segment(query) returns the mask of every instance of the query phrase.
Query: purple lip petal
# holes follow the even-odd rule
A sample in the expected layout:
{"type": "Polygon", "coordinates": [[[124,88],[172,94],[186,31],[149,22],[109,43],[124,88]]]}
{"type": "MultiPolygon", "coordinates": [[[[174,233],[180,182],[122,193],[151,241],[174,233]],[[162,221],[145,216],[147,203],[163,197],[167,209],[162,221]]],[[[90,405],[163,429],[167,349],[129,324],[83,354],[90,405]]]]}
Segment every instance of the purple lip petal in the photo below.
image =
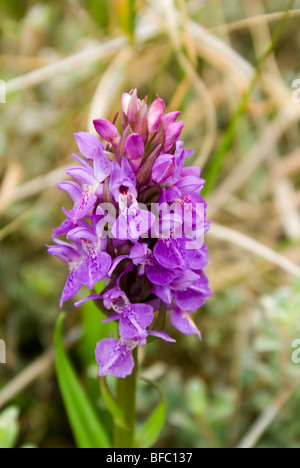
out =
{"type": "Polygon", "coordinates": [[[102,145],[98,137],[92,134],[84,132],[74,133],[78,147],[80,151],[87,159],[92,160],[94,159],[94,157],[98,150],[102,148],[102,145]]]}
{"type": "Polygon", "coordinates": [[[153,309],[150,305],[144,304],[132,304],[132,309],[141,327],[146,328],[151,325],[152,321],[153,321],[154,315],[153,309]]]}
{"type": "Polygon", "coordinates": [[[125,378],[132,373],[134,366],[134,360],[132,355],[132,351],[136,346],[131,343],[127,343],[122,340],[118,341],[107,337],[97,344],[96,350],[95,352],[96,360],[100,367],[99,372],[99,376],[113,375],[118,378],[125,378]]]}
{"type": "Polygon", "coordinates": [[[146,328],[152,323],[154,316],[153,308],[149,305],[145,304],[131,304],[122,291],[117,289],[113,290],[111,295],[107,294],[104,297],[104,305],[108,307],[108,309],[113,308],[114,312],[110,318],[105,322],[115,320],[119,321],[119,331],[120,337],[124,340],[141,340],[146,339],[147,335],[146,328]]]}
{"type": "Polygon", "coordinates": [[[73,298],[77,293],[80,289],[82,285],[83,284],[78,281],[74,272],[71,272],[69,275],[62,294],[60,301],[60,307],[62,308],[64,303],[73,298]]]}
{"type": "Polygon", "coordinates": [[[104,252],[98,252],[94,249],[87,257],[87,262],[89,274],[88,288],[93,289],[96,283],[102,281],[107,275],[111,265],[111,259],[110,255],[104,252]]]}
{"type": "Polygon", "coordinates": [[[68,217],[75,223],[76,223],[81,219],[88,215],[88,214],[95,205],[97,198],[95,194],[93,193],[89,193],[89,191],[87,191],[82,194],[82,198],[80,203],[79,203],[68,213],[68,217]]]}

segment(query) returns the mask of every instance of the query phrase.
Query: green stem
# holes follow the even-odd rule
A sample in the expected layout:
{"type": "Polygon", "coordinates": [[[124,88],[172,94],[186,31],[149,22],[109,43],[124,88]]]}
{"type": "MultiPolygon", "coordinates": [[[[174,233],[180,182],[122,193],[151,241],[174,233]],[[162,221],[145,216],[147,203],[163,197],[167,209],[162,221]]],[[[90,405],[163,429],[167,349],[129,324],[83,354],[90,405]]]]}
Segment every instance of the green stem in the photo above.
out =
{"type": "Polygon", "coordinates": [[[137,350],[136,348],[133,352],[135,362],[135,366],[132,375],[131,375],[125,379],[117,379],[116,400],[119,407],[123,412],[127,429],[121,428],[115,423],[114,442],[114,448],[135,448],[135,434],[136,412],[136,397],[137,375],[138,369],[137,350]]]}

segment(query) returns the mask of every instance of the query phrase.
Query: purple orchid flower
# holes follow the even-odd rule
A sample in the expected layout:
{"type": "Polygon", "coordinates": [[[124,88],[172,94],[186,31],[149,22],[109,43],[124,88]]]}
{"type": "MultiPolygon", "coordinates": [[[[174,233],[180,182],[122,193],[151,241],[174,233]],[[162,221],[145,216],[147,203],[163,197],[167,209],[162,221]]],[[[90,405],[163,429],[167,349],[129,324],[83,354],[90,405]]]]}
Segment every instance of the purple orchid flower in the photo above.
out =
{"type": "Polygon", "coordinates": [[[106,148],[105,147],[95,135],[88,133],[84,132],[81,132],[74,134],[78,147],[83,156],[84,156],[89,160],[93,161],[99,150],[103,150],[106,148]]]}
{"type": "Polygon", "coordinates": [[[152,323],[154,316],[153,307],[147,304],[131,304],[125,293],[118,288],[113,288],[103,295],[93,294],[81,301],[75,303],[75,307],[79,307],[86,302],[92,300],[97,300],[101,299],[106,309],[115,311],[109,317],[102,322],[107,323],[113,321],[119,321],[119,331],[120,337],[124,340],[136,340],[141,341],[147,337],[147,329],[152,323]]]}
{"type": "Polygon", "coordinates": [[[58,257],[60,259],[69,266],[69,273],[68,278],[63,291],[60,302],[60,307],[62,307],[63,303],[69,300],[75,296],[80,289],[84,283],[86,277],[86,273],[85,269],[84,260],[76,248],[72,246],[65,243],[61,243],[58,245],[52,246],[48,246],[48,251],[50,255],[58,257]]]}
{"type": "Polygon", "coordinates": [[[84,258],[83,266],[84,264],[87,274],[83,283],[91,289],[93,289],[96,283],[101,281],[106,277],[111,266],[111,259],[110,255],[102,250],[101,241],[91,228],[83,227],[77,227],[69,232],[67,238],[76,244],[78,249],[81,253],[82,258],[84,258]]]}
{"type": "Polygon", "coordinates": [[[190,270],[184,270],[184,271],[181,277],[177,278],[170,284],[164,287],[154,285],[151,291],[167,305],[176,304],[181,309],[185,311],[192,312],[197,310],[203,306],[206,300],[212,296],[212,293],[209,287],[208,279],[202,271],[197,272],[190,270]]]}
{"type": "Polygon", "coordinates": [[[153,320],[154,316],[153,308],[146,304],[131,304],[126,295],[121,291],[116,289],[110,291],[104,297],[104,304],[107,309],[113,308],[114,312],[109,318],[102,322],[105,323],[112,321],[119,321],[119,333],[121,338],[125,340],[141,340],[147,338],[147,327],[150,326],[153,320]]]}
{"type": "Polygon", "coordinates": [[[160,265],[156,260],[151,250],[147,246],[146,244],[140,244],[138,243],[132,248],[129,256],[132,260],[135,265],[140,265],[140,267],[144,268],[147,277],[153,284],[161,286],[165,286],[171,283],[179,273],[179,272],[175,270],[169,270],[160,265]]]}
{"type": "Polygon", "coordinates": [[[133,133],[127,137],[125,146],[126,152],[126,154],[129,159],[130,164],[134,173],[137,173],[141,166],[143,155],[144,157],[145,151],[145,147],[144,142],[141,136],[137,133],[133,133]]]}
{"type": "Polygon", "coordinates": [[[187,157],[192,155],[193,151],[183,149],[183,142],[179,141],[176,144],[176,149],[174,154],[163,154],[157,158],[152,170],[152,179],[156,182],[160,184],[173,185],[178,181],[184,168],[184,164],[187,157]]]}
{"type": "Polygon", "coordinates": [[[120,167],[118,163],[113,163],[113,168],[110,180],[110,190],[115,200],[119,205],[120,215],[112,228],[112,236],[118,239],[137,241],[141,236],[150,230],[155,220],[155,218],[151,212],[145,210],[141,210],[137,200],[136,177],[127,159],[123,157],[122,162],[120,167]]]}
{"type": "MultiPolygon", "coordinates": [[[[96,151],[93,156],[93,167],[87,162],[73,153],[73,158],[81,163],[83,166],[77,166],[66,170],[67,175],[75,179],[80,185],[71,182],[67,183],[65,182],[59,184],[59,188],[66,191],[75,203],[74,208],[68,213],[68,217],[75,223],[89,214],[97,201],[98,197],[101,197],[103,193],[103,188],[102,184],[105,180],[110,175],[112,168],[111,162],[105,157],[101,145],[96,148],[96,151]]],[[[86,154],[93,154],[86,149],[86,151],[82,148],[83,142],[80,146],[86,154]]]]}
{"type": "Polygon", "coordinates": [[[131,374],[134,366],[132,351],[138,346],[145,346],[149,336],[158,337],[170,342],[174,341],[162,330],[153,330],[154,312],[160,313],[163,305],[170,315],[171,324],[183,334],[201,336],[192,316],[212,294],[204,271],[209,261],[208,250],[203,237],[211,225],[206,219],[207,204],[200,193],[205,183],[199,167],[185,167],[186,160],[193,152],[184,148],[184,143],[179,140],[184,124],[179,118],[180,112],[165,113],[166,105],[159,95],[149,107],[147,98],[139,100],[136,89],[122,95],[121,122],[118,123],[118,113],[112,122],[104,119],[94,120],[94,126],[99,136],[81,132],[74,134],[82,156],[72,155],[78,164],[65,172],[73,179],[58,184],[59,188],[69,195],[74,204],[70,211],[63,210],[66,218],[59,227],[54,230],[53,239],[56,245],[48,247],[49,253],[61,259],[69,268],[69,275],[61,297],[61,304],[74,297],[83,285],[93,290],[100,281],[107,280],[103,295],[93,294],[74,305],[79,306],[88,300],[99,302],[112,314],[103,322],[118,321],[119,339],[107,338],[97,344],[96,357],[102,376],[111,374],[122,379],[131,374]],[[71,244],[60,240],[63,235],[71,244]]]}
{"type": "Polygon", "coordinates": [[[105,338],[97,344],[96,350],[95,352],[96,360],[100,367],[99,370],[99,376],[113,375],[118,378],[125,378],[132,373],[134,366],[134,359],[131,352],[138,346],[139,342],[135,341],[116,340],[111,338],[105,338]]]}
{"type": "Polygon", "coordinates": [[[130,196],[136,199],[138,195],[137,188],[136,189],[137,182],[136,177],[127,159],[123,158],[120,166],[117,162],[112,162],[112,171],[109,186],[110,192],[113,196],[114,199],[118,204],[121,196],[122,199],[124,196],[128,198],[130,196]]]}
{"type": "MultiPolygon", "coordinates": [[[[97,344],[95,353],[97,362],[100,366],[99,371],[99,376],[113,375],[119,378],[125,378],[132,373],[135,364],[133,359],[132,352],[138,345],[142,346],[146,346],[146,338],[140,341],[138,340],[125,340],[123,339],[117,340],[110,338],[105,338],[97,344]]],[[[153,336],[164,340],[171,343],[175,343],[175,340],[171,339],[166,333],[158,330],[153,330],[146,335],[149,336],[153,336]]]]}

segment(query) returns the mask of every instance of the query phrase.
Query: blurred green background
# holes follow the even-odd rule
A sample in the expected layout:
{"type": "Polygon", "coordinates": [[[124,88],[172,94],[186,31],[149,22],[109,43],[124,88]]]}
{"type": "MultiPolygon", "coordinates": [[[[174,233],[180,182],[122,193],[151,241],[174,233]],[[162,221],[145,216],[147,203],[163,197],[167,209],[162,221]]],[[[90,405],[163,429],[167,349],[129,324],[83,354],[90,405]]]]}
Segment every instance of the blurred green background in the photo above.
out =
{"type": "MultiPolygon", "coordinates": [[[[300,0],[293,2],[291,14],[279,23],[290,3],[274,0],[144,0],[70,0],[60,1],[0,0],[0,79],[6,82],[6,103],[0,104],[0,338],[6,341],[8,362],[0,367],[0,412],[9,406],[9,411],[0,415],[0,439],[3,428],[11,428],[11,445],[33,444],[38,447],[74,447],[74,442],[58,388],[51,353],[55,323],[59,313],[58,301],[66,278],[65,266],[46,253],[45,244],[51,243],[52,230],[64,219],[60,206],[70,207],[70,201],[56,187],[56,182],[64,178],[63,168],[72,164],[70,154],[76,150],[73,133],[90,129],[92,118],[112,118],[118,107],[122,93],[136,87],[141,98],[148,94],[150,101],[158,93],[166,102],[169,110],[181,110],[186,124],[183,135],[187,147],[194,149],[194,162],[202,167],[204,177],[212,177],[208,197],[210,218],[216,226],[215,234],[207,236],[211,258],[208,274],[215,295],[195,318],[204,340],[182,336],[169,326],[168,330],[177,340],[176,346],[155,342],[142,351],[143,374],[159,383],[165,394],[168,405],[168,421],[157,447],[300,447],[300,366],[292,363],[292,341],[300,338],[300,201],[300,95],[292,85],[300,76],[300,0]],[[240,112],[236,112],[244,94],[249,88],[259,61],[271,43],[279,24],[280,34],[270,54],[263,61],[254,91],[240,112]],[[267,260],[259,248],[251,250],[251,238],[280,254],[279,265],[287,258],[291,261],[285,269],[267,260]],[[221,224],[231,229],[231,242],[224,241],[218,228],[221,224]],[[241,246],[233,233],[248,235],[241,246]]],[[[100,415],[106,418],[97,390],[97,367],[94,361],[95,342],[108,332],[99,322],[92,306],[77,311],[70,303],[65,306],[72,360],[100,415]]],[[[138,397],[139,419],[144,420],[157,400],[156,391],[140,383],[138,397]]]]}

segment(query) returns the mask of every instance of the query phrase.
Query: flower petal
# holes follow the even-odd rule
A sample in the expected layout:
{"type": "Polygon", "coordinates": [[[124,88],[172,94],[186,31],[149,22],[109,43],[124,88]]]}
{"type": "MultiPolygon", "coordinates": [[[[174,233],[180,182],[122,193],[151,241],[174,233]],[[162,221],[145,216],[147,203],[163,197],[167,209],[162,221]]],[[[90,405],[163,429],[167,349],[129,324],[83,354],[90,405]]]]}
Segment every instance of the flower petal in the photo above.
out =
{"type": "Polygon", "coordinates": [[[145,149],[144,144],[142,137],[138,134],[137,133],[133,133],[127,137],[126,144],[125,143],[126,154],[130,160],[134,160],[139,159],[143,157],[145,153],[145,149]]]}
{"type": "Polygon", "coordinates": [[[112,170],[112,166],[111,162],[107,159],[103,152],[101,148],[99,148],[95,154],[94,159],[94,173],[96,178],[99,183],[101,183],[111,174],[112,170]]]}
{"type": "Polygon", "coordinates": [[[60,301],[60,307],[62,307],[64,302],[68,301],[69,300],[74,297],[81,288],[83,284],[78,273],[78,268],[74,266],[70,265],[70,270],[67,281],[64,288],[60,301]]]}
{"type": "Polygon", "coordinates": [[[155,259],[157,260],[160,265],[167,269],[172,270],[178,268],[184,268],[184,260],[180,251],[176,243],[173,239],[159,239],[156,244],[153,251],[155,259]]]}
{"type": "Polygon", "coordinates": [[[204,179],[200,179],[196,177],[192,176],[186,176],[181,179],[176,183],[176,187],[180,189],[182,198],[183,197],[191,193],[199,190],[203,187],[205,182],[204,179]]]}
{"type": "Polygon", "coordinates": [[[98,150],[102,148],[102,144],[97,136],[86,132],[80,132],[74,134],[78,147],[80,151],[87,159],[92,160],[94,159],[94,157],[98,151],[98,150]]]}
{"type": "Polygon", "coordinates": [[[146,274],[148,278],[153,284],[161,286],[165,286],[170,284],[174,280],[174,276],[175,276],[173,272],[162,267],[162,266],[158,264],[154,264],[152,265],[146,265],[146,274]]]}
{"type": "Polygon", "coordinates": [[[100,367],[99,372],[99,376],[113,375],[118,378],[125,378],[132,373],[135,363],[132,354],[132,350],[134,349],[133,344],[115,340],[107,337],[98,343],[95,352],[96,360],[100,367]]]}
{"type": "Polygon", "coordinates": [[[116,146],[117,146],[120,141],[121,137],[119,132],[116,126],[107,120],[105,119],[99,119],[93,121],[95,129],[100,136],[100,137],[116,146]]]}
{"type": "Polygon", "coordinates": [[[70,197],[73,201],[75,203],[76,203],[81,199],[82,191],[80,185],[75,182],[69,181],[65,181],[57,184],[59,189],[66,192],[70,197]]]}
{"type": "Polygon", "coordinates": [[[175,328],[185,335],[192,335],[197,334],[201,340],[201,334],[191,317],[191,313],[185,312],[178,308],[176,308],[173,312],[171,316],[171,322],[175,328]]]}
{"type": "Polygon", "coordinates": [[[86,168],[80,167],[82,166],[76,166],[78,167],[73,167],[66,170],[67,175],[68,175],[73,178],[81,184],[87,184],[93,186],[96,182],[96,180],[94,176],[91,171],[90,171],[86,168]]]}
{"type": "Polygon", "coordinates": [[[176,340],[173,339],[168,335],[164,332],[160,330],[152,330],[148,332],[148,336],[151,336],[159,338],[167,342],[172,343],[176,343],[176,340]]]}

